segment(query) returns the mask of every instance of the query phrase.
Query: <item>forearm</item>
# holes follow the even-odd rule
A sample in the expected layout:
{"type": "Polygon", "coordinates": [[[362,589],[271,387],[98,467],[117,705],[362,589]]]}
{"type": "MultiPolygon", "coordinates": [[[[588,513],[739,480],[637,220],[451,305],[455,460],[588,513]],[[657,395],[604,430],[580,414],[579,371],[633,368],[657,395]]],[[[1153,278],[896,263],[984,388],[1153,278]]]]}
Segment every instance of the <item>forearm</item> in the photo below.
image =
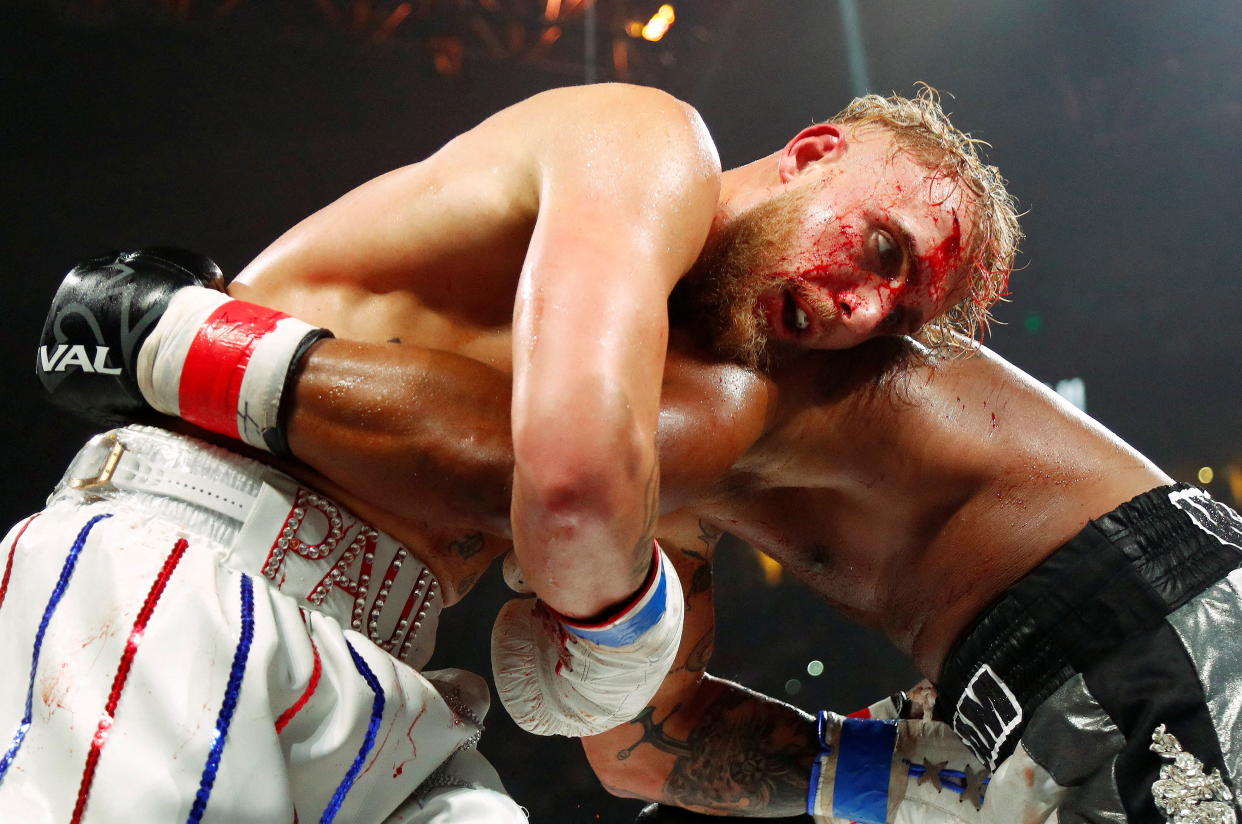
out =
{"type": "Polygon", "coordinates": [[[651,800],[700,811],[759,817],[781,817],[805,813],[812,764],[818,750],[814,718],[791,706],[720,679],[703,676],[698,691],[664,714],[652,706],[630,723],[607,734],[583,741],[589,757],[601,781],[614,794],[651,800]]]}
{"type": "MultiPolygon", "coordinates": [[[[367,344],[335,339],[316,343],[300,364],[284,420],[293,455],[345,489],[395,515],[508,535],[514,465],[510,419],[511,375],[464,356],[406,344],[367,344]]],[[[761,379],[738,367],[673,355],[667,362],[658,427],[660,508],[667,512],[693,500],[717,479],[761,432],[766,405],[744,402],[761,379]],[[724,396],[718,391],[720,385],[738,388],[724,396]]]]}
{"type": "Polygon", "coordinates": [[[513,462],[509,418],[510,376],[475,360],[442,351],[397,344],[367,344],[333,339],[318,343],[302,362],[286,419],[290,447],[294,455],[317,471],[371,503],[398,516],[483,530],[498,535],[508,535],[513,462]]]}
{"type": "Polygon", "coordinates": [[[515,468],[512,515],[514,547],[532,589],[556,611],[580,619],[609,611],[635,593],[647,572],[658,505],[657,425],[666,336],[656,320],[644,319],[658,329],[645,335],[641,346],[630,340],[638,335],[626,331],[596,332],[602,342],[585,342],[579,314],[567,319],[548,310],[537,314],[539,322],[515,323],[513,421],[515,468]],[[538,341],[538,346],[526,346],[524,340],[538,341]]]}

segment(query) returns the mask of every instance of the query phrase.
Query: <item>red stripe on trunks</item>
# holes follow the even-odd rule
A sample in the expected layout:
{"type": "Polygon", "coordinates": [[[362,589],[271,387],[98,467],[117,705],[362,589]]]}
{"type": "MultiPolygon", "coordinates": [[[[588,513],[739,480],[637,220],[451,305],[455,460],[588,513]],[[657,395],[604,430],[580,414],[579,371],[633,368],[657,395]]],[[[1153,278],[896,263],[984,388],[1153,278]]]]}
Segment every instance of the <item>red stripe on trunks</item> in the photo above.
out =
{"type": "Polygon", "coordinates": [[[278,735],[296,715],[302,710],[313,695],[319,683],[322,671],[321,658],[317,647],[310,638],[313,654],[313,667],[309,682],[303,693],[292,706],[285,710],[277,720],[275,726],[278,735]]]}
{"type": "Polygon", "coordinates": [[[2,579],[0,579],[0,606],[3,605],[9,582],[17,544],[32,521],[39,516],[39,512],[27,519],[14,539],[11,545],[2,579]]]}
{"type": "Polygon", "coordinates": [[[183,538],[178,540],[162,566],[136,618],[117,669],[107,703],[92,740],[81,781],[76,804],[71,820],[72,824],[78,824],[82,819],[90,792],[98,761],[103,747],[106,743],[113,723],[119,700],[127,679],[138,647],[141,642],[154,609],[170,578],[188,546],[187,540],[183,538]]]}

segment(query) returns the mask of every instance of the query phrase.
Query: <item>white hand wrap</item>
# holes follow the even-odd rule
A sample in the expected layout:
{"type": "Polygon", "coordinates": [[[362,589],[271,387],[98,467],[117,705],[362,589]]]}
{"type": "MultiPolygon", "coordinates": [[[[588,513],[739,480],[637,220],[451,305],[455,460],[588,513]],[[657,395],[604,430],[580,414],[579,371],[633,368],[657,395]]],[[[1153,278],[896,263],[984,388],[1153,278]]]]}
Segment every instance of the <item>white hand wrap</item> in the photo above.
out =
{"type": "Polygon", "coordinates": [[[818,822],[864,822],[868,824],[900,824],[986,821],[980,809],[989,774],[948,725],[937,721],[843,717],[834,713],[820,712],[819,733],[821,751],[813,768],[807,811],[818,822]]]}
{"type": "Polygon", "coordinates": [[[513,599],[502,608],[493,627],[491,650],[493,674],[501,702],[520,727],[536,734],[581,737],[606,731],[637,716],[656,692],[672,664],[681,638],[685,604],[679,579],[670,562],[656,544],[651,576],[634,601],[616,616],[601,624],[587,625],[556,616],[535,598],[513,599]]]}
{"type": "Polygon", "coordinates": [[[144,399],[159,411],[278,454],[289,454],[280,420],[281,402],[291,374],[310,344],[331,334],[275,310],[232,299],[226,294],[207,288],[186,287],[175,295],[138,354],[137,380],[144,399]]]}

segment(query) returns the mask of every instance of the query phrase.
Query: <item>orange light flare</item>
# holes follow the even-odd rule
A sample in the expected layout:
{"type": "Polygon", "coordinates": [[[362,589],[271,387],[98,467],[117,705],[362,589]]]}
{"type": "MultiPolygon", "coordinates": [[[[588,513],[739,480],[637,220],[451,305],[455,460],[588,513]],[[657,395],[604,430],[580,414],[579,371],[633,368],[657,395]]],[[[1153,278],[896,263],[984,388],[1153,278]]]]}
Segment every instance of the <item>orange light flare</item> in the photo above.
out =
{"type": "Polygon", "coordinates": [[[562,0],[546,0],[545,12],[544,14],[545,20],[551,22],[557,20],[561,12],[562,0]]]}
{"type": "Polygon", "coordinates": [[[393,32],[412,12],[412,4],[409,2],[402,2],[394,9],[381,24],[374,34],[375,41],[382,41],[388,38],[393,32]]]}
{"type": "Polygon", "coordinates": [[[464,46],[460,38],[452,36],[433,36],[427,41],[433,52],[433,62],[436,72],[444,76],[460,76],[462,69],[464,50],[464,46]]]}
{"type": "Polygon", "coordinates": [[[612,46],[612,53],[615,80],[624,81],[628,79],[629,59],[629,42],[623,38],[614,38],[612,46]]]}
{"type": "Polygon", "coordinates": [[[541,33],[539,44],[540,48],[547,48],[554,44],[562,35],[562,31],[560,27],[556,26],[549,26],[541,33]]]}
{"type": "Polygon", "coordinates": [[[360,30],[364,28],[371,17],[372,11],[370,0],[354,0],[351,7],[351,25],[356,30],[360,30]]]}
{"type": "Polygon", "coordinates": [[[676,19],[675,8],[670,4],[663,4],[645,25],[637,22],[631,22],[627,27],[627,33],[632,37],[640,37],[650,42],[658,42],[666,35],[676,19]]]}
{"type": "Polygon", "coordinates": [[[781,564],[764,553],[754,548],[754,553],[759,565],[764,578],[765,584],[770,587],[778,586],[781,582],[782,576],[782,569],[781,564]]]}

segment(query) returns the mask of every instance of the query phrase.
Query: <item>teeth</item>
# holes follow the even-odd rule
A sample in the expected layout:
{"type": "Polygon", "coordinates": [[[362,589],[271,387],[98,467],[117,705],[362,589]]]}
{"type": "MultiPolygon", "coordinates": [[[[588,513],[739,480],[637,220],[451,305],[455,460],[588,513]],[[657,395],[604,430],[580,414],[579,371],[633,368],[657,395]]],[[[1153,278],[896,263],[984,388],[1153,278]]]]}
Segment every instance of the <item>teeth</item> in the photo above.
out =
{"type": "Polygon", "coordinates": [[[802,308],[799,307],[795,309],[794,320],[794,326],[798,331],[805,330],[809,325],[809,318],[807,314],[802,308]]]}

